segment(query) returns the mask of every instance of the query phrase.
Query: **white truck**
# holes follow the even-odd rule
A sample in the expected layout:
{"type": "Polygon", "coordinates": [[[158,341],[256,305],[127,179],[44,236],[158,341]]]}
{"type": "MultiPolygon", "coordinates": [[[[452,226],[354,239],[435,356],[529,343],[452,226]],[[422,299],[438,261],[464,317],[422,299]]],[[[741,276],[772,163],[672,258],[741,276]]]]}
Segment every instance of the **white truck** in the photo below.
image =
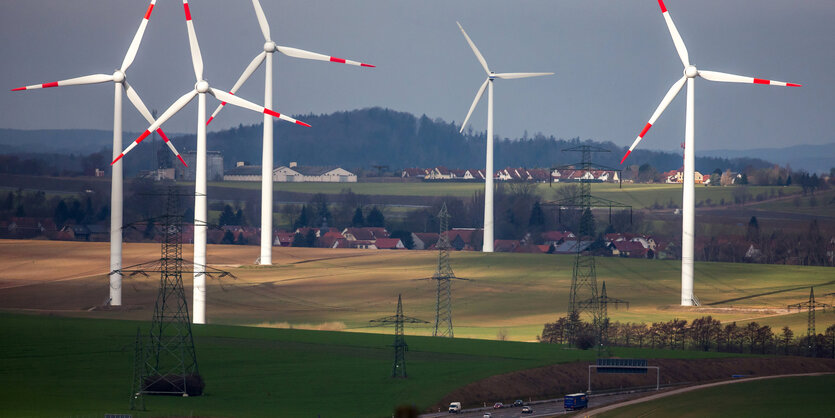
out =
{"type": "Polygon", "coordinates": [[[461,410],[461,402],[451,402],[449,406],[448,412],[451,413],[459,413],[461,410]]]}

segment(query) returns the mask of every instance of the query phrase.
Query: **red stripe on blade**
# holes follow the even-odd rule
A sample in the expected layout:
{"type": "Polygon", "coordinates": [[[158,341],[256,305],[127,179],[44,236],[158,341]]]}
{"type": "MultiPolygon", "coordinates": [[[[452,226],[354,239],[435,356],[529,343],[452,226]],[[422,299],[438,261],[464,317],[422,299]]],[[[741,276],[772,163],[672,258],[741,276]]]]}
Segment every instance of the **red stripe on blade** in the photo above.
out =
{"type": "Polygon", "coordinates": [[[620,164],[624,164],[623,163],[628,156],[630,155],[631,151],[632,150],[628,150],[622,159],[620,163],[620,164]]]}
{"type": "Polygon", "coordinates": [[[123,153],[121,154],[115,159],[113,161],[111,164],[111,166],[113,165],[121,159],[124,155],[123,153]]]}
{"type": "Polygon", "coordinates": [[[752,81],[756,84],[766,84],[766,85],[770,84],[770,80],[754,78],[754,81],[752,81]]]}
{"type": "Polygon", "coordinates": [[[374,68],[377,66],[368,64],[362,63],[361,62],[361,66],[364,67],[370,67],[374,68]]]}
{"type": "Polygon", "coordinates": [[[15,91],[26,90],[26,87],[21,87],[17,88],[11,89],[11,91],[15,91]]]}
{"type": "Polygon", "coordinates": [[[211,117],[207,120],[206,125],[208,126],[210,124],[214,117],[211,117]]]}
{"type": "Polygon", "coordinates": [[[49,83],[42,84],[42,88],[58,87],[58,82],[51,82],[49,83]]]}
{"type": "Polygon", "coordinates": [[[296,121],[295,123],[306,127],[310,127],[312,126],[308,124],[300,121],[296,121]]]}
{"type": "Polygon", "coordinates": [[[134,141],[138,144],[150,135],[150,131],[146,130],[140,135],[141,136],[134,141]]]}
{"type": "Polygon", "coordinates": [[[177,157],[181,162],[184,166],[188,167],[188,166],[182,157],[178,154],[177,157]]]}
{"type": "Polygon", "coordinates": [[[144,19],[149,20],[151,14],[154,7],[154,5],[152,4],[150,4],[148,10],[147,8],[146,16],[145,14],[144,19]]]}
{"type": "Polygon", "coordinates": [[[792,87],[800,87],[803,85],[799,84],[791,83],[786,83],[787,86],[792,87]]]}
{"type": "Polygon", "coordinates": [[[188,3],[184,3],[184,8],[186,20],[188,21],[192,20],[188,3]]]}
{"type": "Polygon", "coordinates": [[[346,60],[344,59],[334,57],[330,57],[330,61],[332,62],[341,63],[346,63],[346,60]]]}
{"type": "Polygon", "coordinates": [[[664,0],[658,0],[658,2],[662,12],[663,13],[667,12],[667,9],[663,1],[664,0]]]}
{"type": "Polygon", "coordinates": [[[169,138],[166,135],[161,129],[162,128],[158,128],[156,131],[163,139],[165,143],[169,142],[169,138]]]}
{"type": "Polygon", "coordinates": [[[280,113],[272,111],[273,110],[267,109],[265,108],[263,112],[264,113],[270,115],[274,117],[279,117],[281,116],[280,113]]]}
{"type": "Polygon", "coordinates": [[[642,138],[648,131],[651,127],[652,125],[649,123],[648,122],[639,135],[640,138],[642,138]]]}

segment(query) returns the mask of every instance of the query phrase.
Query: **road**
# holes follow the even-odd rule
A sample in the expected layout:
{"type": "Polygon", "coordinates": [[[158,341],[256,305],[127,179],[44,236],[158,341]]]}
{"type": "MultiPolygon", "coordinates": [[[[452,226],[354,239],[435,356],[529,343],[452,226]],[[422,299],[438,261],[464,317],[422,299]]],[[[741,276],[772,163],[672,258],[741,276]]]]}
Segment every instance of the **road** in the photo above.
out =
{"type": "MultiPolygon", "coordinates": [[[[757,380],[790,377],[814,376],[825,375],[834,373],[815,373],[793,374],[754,377],[722,381],[680,388],[663,388],[659,391],[647,390],[600,394],[592,394],[589,398],[589,409],[583,411],[583,417],[593,416],[622,407],[704,388],[745,382],[757,380]]],[[[545,417],[557,416],[571,413],[564,410],[562,398],[539,401],[525,402],[534,409],[533,414],[522,414],[520,407],[508,407],[500,409],[494,409],[490,407],[466,409],[455,417],[481,418],[486,413],[490,413],[492,418],[545,417]]],[[[423,414],[419,417],[429,418],[446,417],[453,416],[445,411],[438,413],[423,414]]]]}
{"type": "MultiPolygon", "coordinates": [[[[429,418],[444,417],[449,417],[453,416],[457,417],[480,418],[486,413],[490,413],[491,418],[543,417],[548,417],[558,415],[562,415],[567,413],[563,407],[563,398],[558,398],[541,401],[525,402],[534,409],[533,414],[521,414],[521,407],[507,407],[500,409],[494,409],[489,406],[485,408],[469,409],[464,409],[461,414],[451,415],[445,411],[439,413],[423,414],[419,417],[429,418]]],[[[622,402],[632,398],[643,392],[637,392],[631,391],[627,393],[604,394],[590,395],[589,405],[595,407],[608,405],[622,402]]]]}

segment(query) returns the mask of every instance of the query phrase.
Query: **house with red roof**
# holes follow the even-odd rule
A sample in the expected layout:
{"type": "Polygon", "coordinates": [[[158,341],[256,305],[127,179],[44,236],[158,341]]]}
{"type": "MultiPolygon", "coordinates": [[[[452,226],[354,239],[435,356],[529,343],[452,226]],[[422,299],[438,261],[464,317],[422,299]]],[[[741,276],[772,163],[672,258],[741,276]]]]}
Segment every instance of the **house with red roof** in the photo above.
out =
{"type": "Polygon", "coordinates": [[[514,252],[515,249],[520,246],[520,242],[517,240],[505,240],[496,239],[494,242],[494,252],[514,252]]]}
{"type": "Polygon", "coordinates": [[[292,244],[294,237],[295,233],[291,231],[275,231],[273,238],[273,246],[288,247],[292,244]]]}
{"type": "Polygon", "coordinates": [[[378,238],[373,244],[379,249],[406,249],[405,245],[402,242],[399,238],[378,238]]]}

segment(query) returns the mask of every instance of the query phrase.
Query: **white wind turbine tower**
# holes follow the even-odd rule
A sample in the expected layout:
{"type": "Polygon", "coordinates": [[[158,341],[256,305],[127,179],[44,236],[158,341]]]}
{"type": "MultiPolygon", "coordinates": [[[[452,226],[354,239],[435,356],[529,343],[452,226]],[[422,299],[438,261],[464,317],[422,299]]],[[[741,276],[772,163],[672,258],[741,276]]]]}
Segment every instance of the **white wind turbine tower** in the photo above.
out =
{"type": "Polygon", "coordinates": [[[127,153],[197,96],[198,102],[196,166],[195,191],[194,252],[193,313],[192,319],[195,324],[205,324],[205,311],[206,289],[205,277],[206,261],[207,211],[206,135],[206,93],[210,94],[217,99],[237,106],[283,119],[290,122],[309,127],[310,125],[281,114],[210,86],[203,78],[203,63],[190,12],[188,1],[183,2],[192,60],[196,81],[194,89],[177,99],[160,117],[114,160],[114,164],[127,153]]]}
{"type": "MultiPolygon", "coordinates": [[[[259,0],[251,0],[265,41],[262,52],[256,56],[246,68],[230,91],[233,95],[260,66],[266,60],[264,105],[267,109],[273,106],[273,72],[272,67],[273,53],[277,51],[291,57],[339,63],[365,67],[374,67],[373,65],[329,56],[294,48],[277,45],[271,39],[269,24],[261,7],[259,0]]],[[[262,174],[261,196],[262,200],[261,215],[261,236],[259,264],[264,265],[271,265],[272,245],[273,195],[273,170],[274,166],[273,155],[273,127],[270,115],[265,115],[263,125],[262,174]]],[[[222,102],[208,119],[207,124],[211,122],[218,114],[226,103],[222,102]]]]}
{"type": "Polygon", "coordinates": [[[539,73],[498,73],[491,72],[484,58],[463,28],[460,23],[456,22],[474,53],[487,74],[487,78],[479,89],[460,130],[462,132],[478,102],[489,84],[488,96],[487,140],[486,153],[485,188],[484,226],[483,241],[483,252],[494,252],[494,217],[493,212],[494,208],[493,195],[494,191],[493,146],[493,82],[495,78],[506,79],[511,79],[553,75],[553,72],[539,73]]]}
{"type": "Polygon", "coordinates": [[[695,175],[694,118],[694,82],[696,77],[701,77],[710,81],[760,84],[795,87],[801,87],[797,84],[710,71],[700,70],[690,64],[687,49],[672,20],[663,0],[658,2],[679,56],[684,66],[684,76],[674,83],[660,103],[648,122],[623,157],[621,165],[662,113],[687,82],[687,93],[685,127],[684,164],[682,218],[682,267],[681,306],[692,306],[697,303],[693,290],[694,276],[695,175]]]}
{"type": "MultiPolygon", "coordinates": [[[[32,85],[13,89],[12,91],[28,90],[53,87],[92,84],[108,82],[114,82],[113,158],[117,156],[122,147],[122,88],[134,106],[150,124],[154,119],[134,89],[128,84],[125,73],[134,60],[156,1],[152,0],[131,43],[119,69],[115,70],[113,74],[96,74],[48,83],[32,85]]],[[[122,305],[121,289],[123,205],[123,164],[112,165],[111,194],[110,251],[110,304],[116,306],[122,305]]],[[[161,129],[157,131],[174,154],[185,164],[179,153],[161,129]]]]}

